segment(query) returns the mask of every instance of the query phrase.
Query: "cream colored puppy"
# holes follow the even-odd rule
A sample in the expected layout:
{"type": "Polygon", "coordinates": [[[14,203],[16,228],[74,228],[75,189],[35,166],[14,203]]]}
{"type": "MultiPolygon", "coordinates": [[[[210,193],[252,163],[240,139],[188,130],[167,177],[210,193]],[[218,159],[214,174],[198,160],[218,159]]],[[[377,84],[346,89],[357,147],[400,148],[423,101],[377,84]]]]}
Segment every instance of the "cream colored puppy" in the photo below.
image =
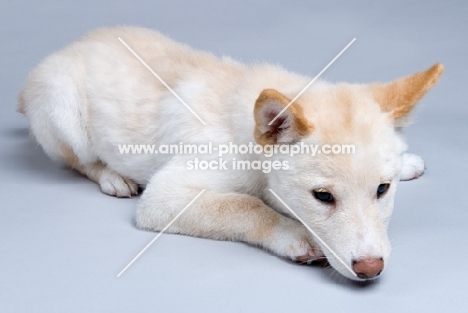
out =
{"type": "MultiPolygon", "coordinates": [[[[299,261],[309,261],[325,255],[335,270],[352,279],[371,279],[377,277],[387,263],[390,253],[390,244],[386,233],[398,181],[420,177],[424,170],[424,162],[420,157],[404,153],[406,149],[400,130],[417,101],[436,83],[444,68],[439,63],[427,70],[385,84],[377,83],[366,85],[315,83],[272,124],[267,125],[311,79],[268,64],[246,65],[194,50],[147,29],[123,27],[97,30],[47,58],[31,72],[19,97],[19,110],[28,117],[32,135],[51,158],[64,162],[99,184],[103,193],[125,198],[138,193],[138,184],[147,186],[137,206],[136,221],[139,228],[160,231],[203,189],[207,189],[172,226],[170,232],[223,240],[241,241],[260,246],[280,256],[299,261]],[[286,155],[278,153],[269,158],[261,154],[230,155],[227,170],[188,170],[187,165],[194,155],[154,154],[119,154],[118,144],[176,144],[181,143],[221,143],[273,145],[316,145],[351,144],[355,146],[355,154],[286,155]],[[356,274],[351,273],[325,246],[312,237],[303,225],[286,215],[288,211],[268,190],[273,189],[328,245],[356,274]],[[232,157],[246,161],[279,161],[288,167],[272,171],[232,169],[232,157]],[[208,124],[203,124],[121,44],[119,36],[208,124]]],[[[218,155],[198,156],[204,160],[218,160],[218,155]]]]}

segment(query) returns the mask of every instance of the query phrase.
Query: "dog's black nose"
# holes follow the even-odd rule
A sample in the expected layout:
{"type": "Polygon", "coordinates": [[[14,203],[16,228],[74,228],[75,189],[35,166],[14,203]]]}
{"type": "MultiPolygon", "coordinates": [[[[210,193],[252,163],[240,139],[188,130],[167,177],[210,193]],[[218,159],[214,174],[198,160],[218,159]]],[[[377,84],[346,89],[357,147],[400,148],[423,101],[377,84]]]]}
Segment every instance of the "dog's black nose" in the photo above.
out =
{"type": "Polygon", "coordinates": [[[359,278],[364,279],[368,279],[373,278],[379,276],[382,271],[384,267],[384,262],[382,258],[365,258],[367,259],[355,260],[353,262],[353,269],[359,278]]]}

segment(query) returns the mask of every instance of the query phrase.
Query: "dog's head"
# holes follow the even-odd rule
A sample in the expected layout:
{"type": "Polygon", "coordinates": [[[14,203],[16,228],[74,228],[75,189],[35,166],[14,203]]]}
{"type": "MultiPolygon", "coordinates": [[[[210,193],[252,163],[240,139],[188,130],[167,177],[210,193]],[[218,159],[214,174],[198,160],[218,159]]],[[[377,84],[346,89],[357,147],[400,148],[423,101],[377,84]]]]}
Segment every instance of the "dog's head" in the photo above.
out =
{"type": "Polygon", "coordinates": [[[425,71],[404,77],[387,84],[354,85],[344,84],[333,85],[322,83],[314,85],[291,105],[287,107],[293,94],[283,94],[273,89],[264,90],[257,100],[254,113],[256,123],[255,138],[261,145],[288,144],[306,144],[318,147],[317,155],[301,154],[293,156],[277,154],[273,157],[288,161],[289,171],[273,171],[269,176],[269,185],[321,238],[349,268],[344,265],[328,248],[318,241],[330,264],[343,275],[358,280],[377,277],[383,269],[389,258],[391,247],[386,231],[393,207],[395,192],[402,167],[402,154],[407,148],[399,131],[416,103],[438,80],[443,71],[443,66],[438,64],[425,71]],[[286,107],[285,111],[270,125],[271,121],[286,107]],[[348,270],[356,272],[356,276],[348,270]]]}

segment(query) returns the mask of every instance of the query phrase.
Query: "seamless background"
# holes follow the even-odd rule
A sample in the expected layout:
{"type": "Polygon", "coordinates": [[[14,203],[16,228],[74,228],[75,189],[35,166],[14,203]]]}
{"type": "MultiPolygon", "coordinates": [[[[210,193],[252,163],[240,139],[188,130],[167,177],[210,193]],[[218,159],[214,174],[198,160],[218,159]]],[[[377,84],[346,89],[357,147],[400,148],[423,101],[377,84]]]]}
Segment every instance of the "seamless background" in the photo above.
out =
{"type": "Polygon", "coordinates": [[[0,312],[290,312],[297,311],[342,312],[466,312],[467,300],[468,215],[466,202],[468,141],[467,65],[468,47],[468,9],[465,1],[214,1],[42,1],[4,1],[0,3],[0,101],[0,312]],[[415,115],[415,123],[406,130],[411,151],[424,156],[428,168],[426,174],[416,181],[401,183],[396,197],[395,210],[389,232],[394,248],[390,265],[381,279],[371,284],[355,284],[341,277],[333,271],[315,266],[299,266],[242,243],[222,242],[165,234],[119,279],[115,276],[156,234],[135,229],[132,216],[138,199],[117,199],[100,194],[97,185],[47,158],[28,136],[27,120],[15,111],[17,93],[27,74],[41,59],[95,27],[133,25],[156,29],[177,40],[219,55],[228,55],[243,62],[268,61],[314,77],[353,37],[358,39],[343,56],[324,73],[323,78],[332,81],[363,82],[386,81],[424,69],[437,62],[444,63],[446,71],[440,82],[422,101],[415,115]]]}

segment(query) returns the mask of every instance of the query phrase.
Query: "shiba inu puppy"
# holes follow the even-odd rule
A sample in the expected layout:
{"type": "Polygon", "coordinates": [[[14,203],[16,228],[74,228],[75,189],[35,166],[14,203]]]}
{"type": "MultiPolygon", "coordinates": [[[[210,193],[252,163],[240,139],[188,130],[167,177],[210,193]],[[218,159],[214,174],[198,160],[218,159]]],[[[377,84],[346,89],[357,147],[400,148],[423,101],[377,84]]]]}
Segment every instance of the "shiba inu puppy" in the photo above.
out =
{"type": "MultiPolygon", "coordinates": [[[[146,186],[135,213],[138,228],[159,231],[204,189],[205,191],[170,228],[169,232],[222,240],[240,241],[259,246],[277,255],[296,261],[307,262],[325,256],[333,267],[344,276],[357,280],[373,279],[383,271],[388,261],[391,249],[386,230],[392,211],[397,182],[419,177],[424,172],[424,161],[418,156],[407,153],[401,130],[415,105],[438,80],[444,69],[439,63],[427,70],[386,83],[354,84],[316,82],[288,107],[289,102],[312,80],[269,64],[244,65],[227,58],[219,58],[175,42],[154,31],[139,28],[121,27],[96,30],[42,61],[29,75],[19,97],[19,111],[27,115],[32,135],[51,158],[65,163],[98,184],[103,193],[119,197],[137,195],[139,185],[146,186]],[[194,144],[219,143],[291,146],[302,144],[319,146],[353,144],[355,153],[288,155],[277,153],[268,157],[262,154],[229,154],[228,165],[221,170],[186,168],[195,156],[185,154],[121,153],[117,146],[122,144],[147,145],[179,144],[183,142],[194,144]],[[278,161],[282,168],[269,171],[239,169],[229,166],[240,160],[250,162],[278,161]],[[270,189],[292,208],[342,260],[344,264],[321,243],[316,240],[300,222],[293,218],[270,189]],[[119,40],[119,36],[167,85],[162,84],[119,40]],[[199,118],[180,103],[181,98],[199,118]],[[171,88],[179,99],[167,87],[171,88]]],[[[214,153],[197,156],[201,161],[216,161],[219,155],[214,153]]]]}

